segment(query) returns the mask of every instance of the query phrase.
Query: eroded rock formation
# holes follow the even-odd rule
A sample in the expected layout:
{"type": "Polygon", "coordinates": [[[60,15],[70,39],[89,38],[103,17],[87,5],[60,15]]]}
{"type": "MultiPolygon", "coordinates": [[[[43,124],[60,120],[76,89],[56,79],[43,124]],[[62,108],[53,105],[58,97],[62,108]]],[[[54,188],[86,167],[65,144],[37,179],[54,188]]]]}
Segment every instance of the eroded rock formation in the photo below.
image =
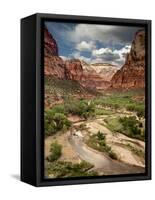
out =
{"type": "Polygon", "coordinates": [[[135,35],[135,37],[132,43],[131,49],[129,54],[127,55],[125,64],[124,65],[121,69],[116,72],[112,78],[111,83],[111,88],[120,88],[124,89],[135,88],[144,88],[145,86],[145,31],[143,30],[139,30],[135,35]]]}

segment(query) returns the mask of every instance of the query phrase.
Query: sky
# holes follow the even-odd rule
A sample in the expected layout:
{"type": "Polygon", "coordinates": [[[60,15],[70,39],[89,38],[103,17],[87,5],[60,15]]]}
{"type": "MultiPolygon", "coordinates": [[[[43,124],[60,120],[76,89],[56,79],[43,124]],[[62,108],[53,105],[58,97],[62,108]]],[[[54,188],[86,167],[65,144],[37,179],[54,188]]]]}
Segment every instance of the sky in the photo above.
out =
{"type": "Polygon", "coordinates": [[[83,60],[88,63],[109,63],[120,67],[124,64],[126,55],[130,50],[132,41],[136,32],[141,28],[139,27],[119,26],[109,25],[87,24],[77,23],[49,22],[45,22],[45,25],[56,41],[58,46],[59,54],[63,59],[68,59],[77,58],[83,60]]]}

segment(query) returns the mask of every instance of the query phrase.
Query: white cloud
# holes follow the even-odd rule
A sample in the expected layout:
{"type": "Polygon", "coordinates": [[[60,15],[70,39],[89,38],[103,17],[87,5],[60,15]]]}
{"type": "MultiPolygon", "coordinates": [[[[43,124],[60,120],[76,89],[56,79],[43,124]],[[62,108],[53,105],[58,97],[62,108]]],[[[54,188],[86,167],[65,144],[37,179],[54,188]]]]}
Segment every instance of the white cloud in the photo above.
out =
{"type": "Polygon", "coordinates": [[[80,51],[92,51],[92,49],[96,48],[95,43],[92,41],[88,42],[84,41],[82,41],[76,45],[76,49],[80,51]]]}
{"type": "Polygon", "coordinates": [[[135,27],[115,26],[113,25],[104,25],[86,24],[77,24],[74,29],[70,30],[67,30],[66,34],[65,32],[65,35],[70,41],[75,42],[88,41],[92,40],[95,41],[99,41],[105,44],[111,43],[112,44],[124,44],[132,41],[133,37],[133,32],[134,34],[136,30],[137,32],[137,28],[135,27]]]}
{"type": "Polygon", "coordinates": [[[92,50],[92,56],[90,57],[89,58],[82,55],[82,51],[76,51],[69,55],[69,57],[64,59],[70,59],[74,58],[78,59],[83,60],[88,63],[110,63],[114,65],[120,66],[120,67],[124,64],[127,52],[128,54],[132,45],[126,45],[120,49],[114,49],[114,50],[110,48],[104,48],[96,49],[92,50]]]}
{"type": "Polygon", "coordinates": [[[104,48],[96,49],[92,51],[92,56],[95,58],[93,59],[99,58],[107,62],[109,62],[113,64],[116,64],[123,65],[125,61],[126,55],[128,53],[129,53],[131,46],[129,45],[127,45],[122,48],[118,50],[117,49],[113,50],[110,48],[104,48]]]}
{"type": "Polygon", "coordinates": [[[113,53],[111,49],[109,48],[99,48],[101,49],[97,49],[92,51],[92,55],[98,57],[103,56],[105,54],[112,54],[113,53]]]}
{"type": "Polygon", "coordinates": [[[107,32],[111,31],[116,27],[112,26],[100,25],[82,24],[78,24],[78,25],[74,27],[76,28],[73,30],[68,32],[69,36],[72,40],[73,41],[79,42],[79,41],[87,39],[86,40],[92,39],[95,40],[103,40],[103,39],[107,32]]]}
{"type": "Polygon", "coordinates": [[[129,53],[130,49],[131,49],[131,45],[127,45],[122,48],[118,50],[117,49],[113,51],[115,52],[113,53],[119,54],[121,58],[122,57],[125,57],[126,54],[129,53]]]}

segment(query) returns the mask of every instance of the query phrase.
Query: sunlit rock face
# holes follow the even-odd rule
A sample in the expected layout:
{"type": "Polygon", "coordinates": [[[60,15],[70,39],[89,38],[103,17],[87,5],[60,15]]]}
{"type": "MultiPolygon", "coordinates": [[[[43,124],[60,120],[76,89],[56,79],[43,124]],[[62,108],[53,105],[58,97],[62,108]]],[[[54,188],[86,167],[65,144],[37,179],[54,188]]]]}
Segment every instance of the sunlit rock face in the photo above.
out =
{"type": "Polygon", "coordinates": [[[111,87],[114,88],[121,88],[125,89],[134,88],[144,88],[145,86],[145,31],[143,30],[139,30],[135,35],[135,37],[132,43],[131,49],[129,54],[127,55],[125,63],[121,69],[116,72],[112,78],[111,83],[111,87]]]}

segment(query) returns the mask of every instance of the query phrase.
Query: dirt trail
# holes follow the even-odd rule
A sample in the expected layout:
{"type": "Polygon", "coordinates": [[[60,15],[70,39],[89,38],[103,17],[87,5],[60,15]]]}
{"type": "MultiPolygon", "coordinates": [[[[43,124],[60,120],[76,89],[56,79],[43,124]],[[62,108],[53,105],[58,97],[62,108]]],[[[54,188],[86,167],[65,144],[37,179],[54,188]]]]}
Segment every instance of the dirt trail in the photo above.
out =
{"type": "Polygon", "coordinates": [[[77,136],[72,135],[70,138],[70,142],[74,148],[81,158],[82,159],[92,164],[93,164],[95,169],[100,169],[102,170],[104,174],[127,174],[140,173],[144,173],[144,168],[136,166],[134,166],[117,161],[113,160],[107,156],[102,153],[100,153],[87,147],[79,137],[77,136]]]}
{"type": "Polygon", "coordinates": [[[127,146],[129,144],[133,146],[136,149],[140,151],[145,149],[145,144],[143,141],[136,139],[128,137],[126,135],[119,133],[114,133],[110,130],[104,125],[103,120],[106,116],[102,115],[104,116],[101,116],[96,119],[88,120],[84,122],[75,122],[74,125],[77,126],[84,123],[87,129],[87,130],[83,131],[83,135],[87,135],[88,136],[94,134],[95,134],[99,131],[103,132],[105,134],[106,138],[106,142],[111,148],[118,156],[119,161],[114,160],[109,157],[101,152],[95,150],[90,148],[86,145],[84,141],[81,137],[77,135],[71,134],[70,141],[74,149],[79,155],[82,159],[93,164],[94,165],[96,169],[102,169],[102,172],[106,174],[114,174],[135,173],[141,173],[145,171],[145,162],[143,158],[141,158],[133,153],[127,146]]]}

